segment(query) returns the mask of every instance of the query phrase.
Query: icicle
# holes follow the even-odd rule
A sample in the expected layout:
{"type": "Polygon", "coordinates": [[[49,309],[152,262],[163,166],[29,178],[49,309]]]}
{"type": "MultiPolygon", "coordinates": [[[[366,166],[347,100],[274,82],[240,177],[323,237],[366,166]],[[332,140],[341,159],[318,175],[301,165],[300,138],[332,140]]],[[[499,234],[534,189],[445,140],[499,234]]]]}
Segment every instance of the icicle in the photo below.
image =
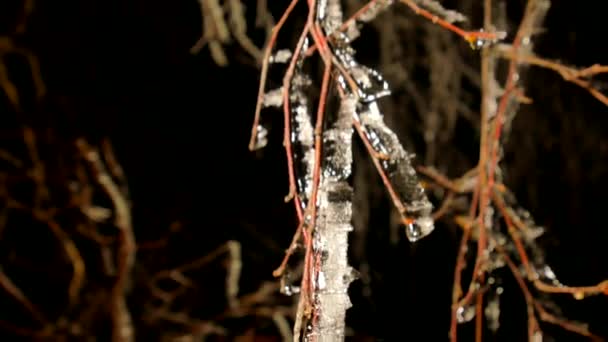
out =
{"type": "Polygon", "coordinates": [[[375,101],[363,106],[360,116],[360,121],[366,136],[376,153],[384,157],[379,161],[382,168],[406,210],[405,214],[408,219],[405,223],[407,236],[410,241],[414,242],[430,234],[435,228],[431,217],[432,205],[428,199],[419,181],[415,170],[412,165],[411,157],[403,148],[395,134],[386,126],[375,101]]]}

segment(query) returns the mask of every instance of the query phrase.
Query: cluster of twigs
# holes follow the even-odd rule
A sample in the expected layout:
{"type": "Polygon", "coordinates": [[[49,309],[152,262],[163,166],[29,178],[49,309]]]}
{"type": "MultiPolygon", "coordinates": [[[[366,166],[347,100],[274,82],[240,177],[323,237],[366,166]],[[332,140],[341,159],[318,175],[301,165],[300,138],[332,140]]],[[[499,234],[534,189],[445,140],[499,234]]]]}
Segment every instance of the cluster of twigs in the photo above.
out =
{"type": "MultiPolygon", "coordinates": [[[[64,335],[81,336],[94,322],[83,320],[72,320],[71,316],[76,310],[85,317],[97,309],[92,304],[87,308],[83,308],[82,293],[86,285],[86,256],[75,241],[75,234],[89,238],[99,244],[100,253],[106,257],[108,275],[115,279],[104,296],[108,300],[114,340],[131,341],[133,334],[132,320],[125,299],[134,258],[135,247],[126,182],[121,168],[113,154],[111,145],[106,140],[102,145],[101,151],[88,145],[84,139],[79,139],[71,149],[77,158],[66,162],[67,169],[55,170],[40,148],[45,142],[40,141],[41,132],[36,130],[22,122],[17,131],[20,135],[18,152],[24,146],[26,153],[23,157],[9,149],[0,149],[0,160],[3,166],[0,175],[0,201],[4,204],[0,232],[6,233],[15,217],[30,217],[33,226],[40,224],[45,225],[61,247],[63,256],[71,266],[71,276],[67,288],[67,300],[63,315],[56,320],[51,318],[23,292],[10,276],[10,267],[0,269],[0,285],[10,296],[24,307],[34,320],[37,328],[25,328],[3,321],[0,326],[21,335],[44,337],[64,335]],[[117,236],[110,238],[99,233],[100,227],[109,224],[117,230],[117,236]],[[109,201],[111,208],[102,207],[95,203],[100,195],[109,201]],[[66,217],[77,218],[77,224],[70,225],[66,217]]],[[[34,103],[39,104],[46,92],[38,60],[32,52],[18,44],[16,39],[26,31],[28,17],[34,7],[33,1],[25,1],[21,15],[14,32],[0,38],[0,87],[7,99],[6,113],[14,112],[21,120],[25,119],[28,94],[24,96],[12,78],[4,61],[4,56],[11,54],[21,57],[28,63],[34,91],[34,103]]],[[[5,136],[12,128],[7,127],[3,131],[5,136]]]]}
{"type": "MultiPolygon", "coordinates": [[[[0,93],[6,101],[0,104],[3,115],[3,126],[0,130],[3,146],[0,150],[0,296],[3,306],[0,328],[1,335],[34,339],[84,339],[104,337],[119,342],[135,340],[138,327],[161,330],[158,338],[165,340],[190,340],[212,335],[235,335],[222,326],[224,322],[245,317],[258,317],[272,321],[285,340],[292,339],[287,320],[294,310],[277,299],[278,284],[265,283],[251,293],[239,294],[241,263],[240,243],[231,240],[205,256],[185,264],[160,269],[137,260],[135,252],[145,257],[149,251],[157,253],[167,247],[167,237],[157,241],[136,241],[128,186],[125,175],[108,138],[92,145],[83,137],[73,139],[61,136],[54,130],[37,128],[28,122],[32,111],[44,111],[46,88],[38,59],[34,53],[20,45],[20,36],[26,32],[28,17],[34,8],[34,1],[25,1],[21,16],[14,31],[0,38],[0,93]],[[185,307],[177,304],[199,287],[191,278],[213,264],[224,260],[228,253],[225,278],[226,307],[208,319],[198,318],[196,314],[190,314],[192,303],[185,307]],[[9,69],[5,60],[9,57],[22,59],[28,67],[26,76],[9,69]],[[145,302],[142,317],[134,316],[133,298],[145,302]],[[31,80],[33,96],[17,81],[20,77],[31,80]],[[150,273],[147,277],[133,272],[137,265],[150,273]],[[15,116],[17,124],[10,124],[11,115],[15,116]],[[40,257],[49,249],[51,256],[40,257]]],[[[179,224],[170,227],[170,234],[179,232],[179,224]]],[[[231,1],[233,11],[240,9],[231,1]]],[[[237,24],[235,36],[240,32],[237,24]]]]}
{"type": "Polygon", "coordinates": [[[83,293],[87,286],[87,252],[82,250],[75,241],[80,237],[85,237],[99,244],[100,259],[105,257],[107,275],[114,279],[111,285],[100,293],[109,303],[108,309],[112,322],[114,341],[132,341],[133,327],[131,316],[126,304],[126,293],[129,285],[135,250],[135,246],[127,192],[121,168],[115,161],[110,144],[104,144],[101,151],[88,145],[83,139],[77,141],[75,151],[78,155],[71,181],[66,181],[62,190],[56,183],[39,151],[40,142],[34,130],[27,126],[22,129],[23,141],[27,148],[29,159],[21,159],[4,149],[2,163],[11,163],[9,169],[2,172],[1,193],[4,206],[2,231],[7,233],[12,226],[6,224],[18,217],[31,217],[34,226],[40,224],[46,226],[61,248],[63,257],[71,267],[71,277],[67,286],[67,299],[62,317],[58,320],[51,318],[29,298],[10,277],[12,266],[1,272],[0,281],[2,288],[28,311],[37,323],[38,328],[25,329],[3,321],[3,327],[16,333],[39,338],[62,335],[81,336],[95,322],[75,319],[72,314],[79,312],[83,317],[94,314],[95,307],[83,293]],[[111,237],[100,233],[103,227],[109,224],[117,230],[117,236],[111,237]],[[101,195],[111,202],[112,209],[97,205],[94,200],[101,195]],[[31,185],[33,190],[32,196],[24,196],[20,187],[31,185]],[[58,199],[62,194],[69,196],[63,207],[58,199]],[[75,225],[69,224],[70,218],[79,218],[75,225]]]}
{"type": "MultiPolygon", "coordinates": [[[[221,325],[224,321],[246,317],[260,317],[274,321],[277,329],[286,340],[292,338],[286,322],[294,310],[277,302],[278,284],[265,283],[252,293],[238,295],[241,269],[240,243],[230,241],[201,258],[185,264],[151,273],[149,278],[136,278],[133,273],[136,249],[145,254],[149,250],[155,251],[163,247],[162,241],[136,243],[131,218],[131,207],[124,175],[108,141],[104,140],[100,149],[91,146],[83,139],[78,139],[73,150],[76,155],[76,164],[67,171],[66,179],[58,177],[39,156],[39,142],[35,133],[30,127],[23,127],[23,140],[28,147],[31,160],[21,160],[6,150],[2,150],[2,163],[10,163],[15,170],[3,170],[0,174],[0,196],[3,206],[0,236],[10,233],[16,228],[12,218],[24,215],[47,227],[61,248],[62,259],[70,265],[72,272],[64,293],[47,293],[48,289],[42,290],[45,294],[66,299],[59,310],[44,303],[37,304],[19,284],[33,287],[20,278],[13,282],[11,275],[37,271],[26,269],[17,272],[14,267],[21,267],[19,258],[0,267],[0,288],[29,314],[33,323],[26,325],[10,317],[1,317],[0,329],[13,335],[42,339],[67,337],[72,338],[83,338],[100,335],[100,321],[110,320],[111,341],[131,341],[135,339],[137,326],[154,327],[169,323],[175,327],[163,330],[163,339],[194,339],[214,335],[224,336],[230,333],[221,325]],[[188,308],[181,308],[175,305],[198,287],[187,274],[195,274],[214,262],[223,260],[228,253],[225,281],[227,308],[209,319],[201,319],[188,314],[188,308]],[[128,302],[136,287],[145,293],[143,318],[133,318],[128,302]],[[31,198],[24,198],[17,190],[25,185],[33,185],[34,192],[31,198]],[[66,191],[69,197],[63,205],[59,199],[66,191]],[[109,209],[95,202],[108,202],[112,205],[109,209]],[[103,278],[113,279],[105,287],[103,278]],[[114,230],[115,234],[108,234],[108,230],[114,230]],[[59,315],[50,313],[60,311],[59,315]]],[[[60,270],[63,266],[45,265],[54,270],[60,270]]],[[[24,253],[15,244],[13,253],[24,253]]],[[[36,237],[39,243],[54,244],[36,237]]],[[[3,239],[5,244],[19,241],[3,239]]]]}
{"type": "MultiPolygon", "coordinates": [[[[545,261],[542,251],[534,240],[542,234],[542,228],[536,226],[530,214],[518,205],[514,197],[502,182],[499,162],[502,151],[502,141],[516,113],[520,103],[529,103],[520,81],[521,66],[528,64],[555,70],[566,80],[586,89],[597,99],[606,105],[606,97],[590,85],[589,77],[608,71],[605,66],[596,65],[580,70],[542,59],[532,54],[532,37],[538,31],[550,4],[548,0],[529,0],[519,27],[512,42],[484,48],[482,52],[482,92],[480,157],[477,167],[455,181],[448,180],[432,168],[420,167],[419,171],[449,191],[441,210],[436,213],[436,217],[444,215],[454,195],[472,193],[469,216],[457,216],[457,221],[464,230],[455,270],[450,338],[452,342],[457,340],[457,324],[467,322],[475,318],[476,341],[481,341],[483,334],[483,317],[485,313],[490,330],[496,330],[499,325],[499,308],[498,299],[503,290],[496,271],[506,266],[515,278],[523,293],[528,309],[528,334],[530,341],[541,340],[543,335],[538,320],[558,325],[567,330],[592,338],[599,338],[591,333],[586,325],[562,318],[552,307],[550,301],[534,297],[534,290],[541,293],[563,293],[572,295],[579,300],[592,295],[608,295],[608,280],[594,286],[570,287],[561,284],[545,261]],[[466,255],[469,244],[474,241],[478,247],[469,285],[465,292],[462,288],[462,272],[466,264],[466,255]],[[501,88],[496,78],[496,68],[500,58],[506,58],[509,62],[505,84],[501,88]]],[[[485,1],[484,26],[486,30],[493,30],[492,16],[501,14],[492,13],[493,5],[491,1],[485,1]]]]}
{"type": "MultiPolygon", "coordinates": [[[[294,330],[296,336],[307,330],[309,338],[343,339],[343,326],[326,330],[318,316],[334,314],[333,322],[343,321],[343,314],[325,307],[318,299],[324,289],[318,280],[324,277],[323,262],[318,262],[321,248],[314,246],[323,226],[317,223],[317,216],[323,209],[319,194],[325,179],[339,175],[340,181],[346,181],[350,173],[350,163],[342,164],[342,169],[334,169],[334,159],[347,158],[343,155],[333,155],[336,147],[325,136],[325,131],[341,115],[332,115],[332,94],[337,94],[341,114],[346,107],[352,126],[364,143],[405,226],[406,236],[413,242],[429,234],[434,228],[430,204],[411,164],[411,156],[404,150],[397,137],[385,124],[377,100],[390,94],[390,88],[380,73],[357,62],[350,44],[359,35],[358,26],[373,19],[383,10],[391,5],[393,1],[371,1],[347,20],[343,22],[341,1],[308,1],[308,18],[294,51],[279,50],[274,56],[272,52],[279,32],[298,1],[293,0],[273,30],[265,51],[257,106],[250,144],[252,150],[262,147],[266,144],[266,133],[260,113],[264,106],[282,106],[284,115],[284,144],[287,155],[290,189],[285,201],[294,200],[300,223],[283,263],[275,272],[275,276],[284,275],[287,261],[302,237],[306,254],[301,288],[300,303],[294,330]],[[324,66],[315,116],[310,114],[309,95],[305,92],[312,79],[306,73],[305,64],[317,52],[324,66]],[[281,88],[267,92],[265,86],[269,65],[289,61],[281,88]]],[[[453,24],[463,20],[463,16],[445,9],[436,2],[403,0],[402,2],[419,15],[457,34],[474,47],[479,47],[502,38],[503,33],[466,31],[453,24]]],[[[338,245],[345,250],[348,244],[323,241],[316,243],[338,245]]],[[[336,265],[333,270],[345,271],[336,265]]],[[[351,144],[349,139],[341,144],[351,144]]]]}
{"type": "MultiPolygon", "coordinates": [[[[202,19],[202,35],[196,43],[191,47],[190,52],[195,54],[208,45],[211,56],[217,65],[222,66],[228,65],[228,59],[225,54],[223,46],[230,43],[233,39],[252,57],[259,63],[262,58],[262,54],[258,47],[253,43],[247,34],[247,24],[244,5],[240,0],[198,0],[202,19]]],[[[266,0],[261,0],[257,2],[257,12],[256,26],[265,29],[268,33],[273,25],[273,20],[267,9],[266,0]]]]}
{"type": "MultiPolygon", "coordinates": [[[[550,305],[533,296],[530,285],[540,293],[569,293],[578,299],[597,294],[608,294],[608,281],[586,287],[568,287],[561,284],[545,262],[542,251],[534,240],[543,232],[534,223],[529,213],[518,206],[516,200],[502,182],[499,162],[502,151],[502,143],[520,103],[529,103],[519,78],[523,65],[535,65],[556,71],[566,80],[588,90],[595,98],[606,104],[606,96],[592,86],[590,77],[608,71],[605,66],[596,65],[580,70],[540,58],[532,53],[532,38],[540,26],[549,7],[549,0],[529,0],[515,36],[510,44],[490,44],[506,37],[505,33],[497,31],[493,24],[493,8],[500,8],[488,0],[484,1],[484,31],[464,31],[453,23],[465,20],[464,15],[443,8],[438,2],[427,0],[400,0],[415,13],[460,36],[474,48],[482,50],[481,85],[482,92],[480,156],[478,166],[457,180],[449,180],[431,167],[419,167],[418,171],[448,190],[442,205],[430,218],[430,205],[417,185],[417,179],[410,165],[410,158],[400,145],[396,137],[384,124],[376,100],[387,95],[391,92],[378,72],[357,63],[349,43],[359,35],[358,26],[373,19],[394,1],[371,0],[346,21],[342,21],[341,1],[323,0],[307,0],[308,18],[297,45],[293,51],[280,50],[272,54],[278,34],[298,1],[292,0],[273,30],[265,50],[255,118],[249,147],[253,150],[265,146],[267,133],[260,113],[263,107],[282,106],[284,115],[284,144],[287,155],[290,189],[285,201],[294,200],[300,223],[283,263],[275,272],[275,276],[283,276],[288,259],[303,238],[306,252],[298,316],[307,318],[308,331],[315,331],[316,314],[323,310],[315,300],[320,264],[316,262],[314,245],[319,186],[327,171],[327,154],[332,152],[323,137],[323,132],[332,122],[326,117],[333,109],[328,105],[333,88],[342,102],[356,100],[352,124],[368,151],[406,228],[407,235],[412,242],[431,232],[433,220],[450,213],[452,202],[457,195],[472,194],[469,216],[456,216],[456,221],[464,230],[456,265],[450,338],[455,342],[457,325],[476,318],[476,341],[482,339],[484,311],[490,331],[498,329],[500,310],[498,299],[502,291],[494,271],[506,266],[512,273],[524,294],[528,306],[529,338],[534,342],[543,336],[537,320],[553,323],[578,334],[593,337],[585,325],[563,319],[549,309],[550,305]],[[303,90],[311,81],[302,65],[317,52],[325,66],[318,97],[316,117],[308,113],[309,99],[303,90]],[[267,92],[265,85],[270,65],[289,62],[281,88],[267,92]],[[474,242],[478,246],[471,280],[466,292],[462,290],[462,272],[466,264],[468,245],[474,242]],[[504,86],[498,85],[496,68],[501,58],[509,62],[504,86]]],[[[296,320],[295,334],[299,334],[303,324],[296,320]]]]}

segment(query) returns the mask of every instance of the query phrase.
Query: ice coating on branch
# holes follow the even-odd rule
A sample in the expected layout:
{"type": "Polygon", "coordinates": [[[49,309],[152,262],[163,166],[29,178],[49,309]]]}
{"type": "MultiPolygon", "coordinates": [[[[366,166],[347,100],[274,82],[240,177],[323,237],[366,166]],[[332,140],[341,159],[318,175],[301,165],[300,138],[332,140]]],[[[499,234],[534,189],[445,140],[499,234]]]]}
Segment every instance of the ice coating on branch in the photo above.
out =
{"type": "MultiPolygon", "coordinates": [[[[369,67],[360,64],[354,59],[355,50],[349,45],[350,39],[346,34],[342,33],[334,36],[335,43],[336,47],[335,52],[336,56],[357,85],[356,91],[360,101],[367,102],[375,101],[391,94],[389,85],[380,72],[369,67]]],[[[344,90],[350,90],[343,75],[340,75],[338,80],[344,90]]]]}
{"type": "Polygon", "coordinates": [[[343,16],[341,4],[340,0],[317,0],[317,20],[322,23],[323,28],[327,35],[331,35],[335,31],[339,29],[342,24],[343,20],[343,16]]]}
{"type": "MultiPolygon", "coordinates": [[[[492,32],[497,36],[493,39],[481,38],[477,38],[469,42],[472,49],[480,49],[484,47],[488,47],[498,43],[500,41],[506,38],[507,36],[507,32],[503,31],[495,31],[497,32],[492,32]]],[[[478,32],[483,32],[484,30],[482,29],[478,32]]]]}
{"type": "Polygon", "coordinates": [[[378,108],[377,100],[391,93],[388,84],[378,71],[359,64],[354,57],[355,52],[349,44],[347,35],[335,35],[335,54],[356,85],[356,89],[347,81],[346,76],[341,75],[337,78],[339,86],[347,93],[355,90],[357,97],[357,109],[353,113],[353,117],[359,120],[366,137],[377,155],[383,157],[378,159],[382,169],[397,194],[401,206],[400,211],[405,227],[406,235],[410,241],[414,242],[430,234],[434,229],[434,223],[431,214],[432,206],[418,180],[416,172],[411,163],[411,157],[404,149],[396,136],[386,125],[378,108]]]}
{"type": "Polygon", "coordinates": [[[414,242],[430,234],[434,229],[434,224],[431,215],[432,205],[428,199],[424,190],[418,179],[416,172],[412,164],[411,157],[404,149],[397,137],[385,124],[376,102],[372,102],[362,106],[360,113],[360,121],[367,139],[376,153],[381,157],[379,162],[401,202],[405,208],[405,213],[400,213],[407,218],[404,223],[406,224],[406,234],[409,240],[414,242]]]}
{"type": "Polygon", "coordinates": [[[422,7],[426,8],[433,13],[440,16],[447,22],[451,23],[455,23],[467,21],[467,17],[457,11],[446,9],[438,2],[434,0],[416,0],[415,2],[422,7]]]}
{"type": "Polygon", "coordinates": [[[328,115],[329,127],[323,132],[324,152],[321,182],[319,189],[318,210],[318,215],[313,244],[315,255],[319,255],[321,259],[320,269],[316,276],[315,307],[319,310],[318,321],[306,337],[319,341],[344,341],[345,319],[346,311],[351,305],[348,293],[349,283],[355,279],[353,270],[348,264],[348,233],[353,229],[351,224],[353,191],[347,181],[351,173],[352,155],[352,119],[356,109],[356,98],[351,95],[343,99],[337,115],[328,115]]]}
{"type": "Polygon", "coordinates": [[[346,143],[352,139],[352,119],[356,109],[357,101],[352,95],[342,100],[337,120],[329,129],[325,130],[323,138],[323,145],[325,157],[323,159],[322,169],[325,179],[336,181],[347,180],[351,173],[352,166],[352,144],[346,143]]]}
{"type": "Polygon", "coordinates": [[[378,0],[370,6],[358,17],[358,20],[362,22],[367,22],[371,21],[377,17],[381,12],[393,4],[394,0],[378,0]]]}
{"type": "Polygon", "coordinates": [[[297,191],[300,199],[302,209],[305,209],[312,191],[312,176],[314,168],[314,132],[310,110],[310,105],[306,90],[310,84],[310,80],[302,71],[304,56],[303,52],[308,49],[308,41],[306,41],[302,48],[302,52],[296,64],[294,76],[290,85],[289,101],[291,116],[290,115],[291,134],[290,138],[292,147],[293,160],[295,171],[297,191]]]}
{"type": "Polygon", "coordinates": [[[382,75],[377,71],[368,67],[359,65],[356,65],[350,68],[351,74],[359,86],[358,92],[361,101],[368,102],[375,101],[391,94],[388,83],[384,79],[382,75]]]}

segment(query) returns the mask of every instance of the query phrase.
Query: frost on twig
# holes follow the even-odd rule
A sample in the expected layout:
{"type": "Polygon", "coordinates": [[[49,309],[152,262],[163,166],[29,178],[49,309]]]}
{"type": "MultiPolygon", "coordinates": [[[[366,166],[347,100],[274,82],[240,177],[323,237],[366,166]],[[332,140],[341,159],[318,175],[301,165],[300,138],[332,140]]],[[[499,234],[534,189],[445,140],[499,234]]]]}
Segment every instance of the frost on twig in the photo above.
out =
{"type": "Polygon", "coordinates": [[[457,11],[444,8],[438,1],[432,0],[416,0],[415,2],[420,6],[425,8],[442,17],[446,22],[451,23],[465,22],[467,19],[464,15],[457,11]]]}

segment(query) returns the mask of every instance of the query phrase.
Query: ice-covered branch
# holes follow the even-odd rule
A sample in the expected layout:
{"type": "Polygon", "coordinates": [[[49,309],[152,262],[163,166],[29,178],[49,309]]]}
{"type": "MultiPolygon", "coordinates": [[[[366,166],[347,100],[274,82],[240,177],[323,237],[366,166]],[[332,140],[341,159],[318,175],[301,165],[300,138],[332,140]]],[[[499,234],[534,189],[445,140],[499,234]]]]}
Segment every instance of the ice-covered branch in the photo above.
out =
{"type": "Polygon", "coordinates": [[[351,221],[352,213],[352,189],[347,181],[351,173],[352,155],[352,131],[351,122],[356,106],[356,99],[351,96],[343,99],[337,120],[323,134],[325,149],[324,158],[322,167],[323,171],[319,190],[318,205],[318,215],[313,244],[315,252],[315,261],[319,266],[316,276],[314,301],[316,322],[310,335],[315,337],[316,341],[340,341],[344,339],[345,321],[346,311],[351,305],[347,290],[350,283],[353,279],[353,270],[348,264],[347,254],[348,250],[348,234],[352,229],[351,221]]]}

